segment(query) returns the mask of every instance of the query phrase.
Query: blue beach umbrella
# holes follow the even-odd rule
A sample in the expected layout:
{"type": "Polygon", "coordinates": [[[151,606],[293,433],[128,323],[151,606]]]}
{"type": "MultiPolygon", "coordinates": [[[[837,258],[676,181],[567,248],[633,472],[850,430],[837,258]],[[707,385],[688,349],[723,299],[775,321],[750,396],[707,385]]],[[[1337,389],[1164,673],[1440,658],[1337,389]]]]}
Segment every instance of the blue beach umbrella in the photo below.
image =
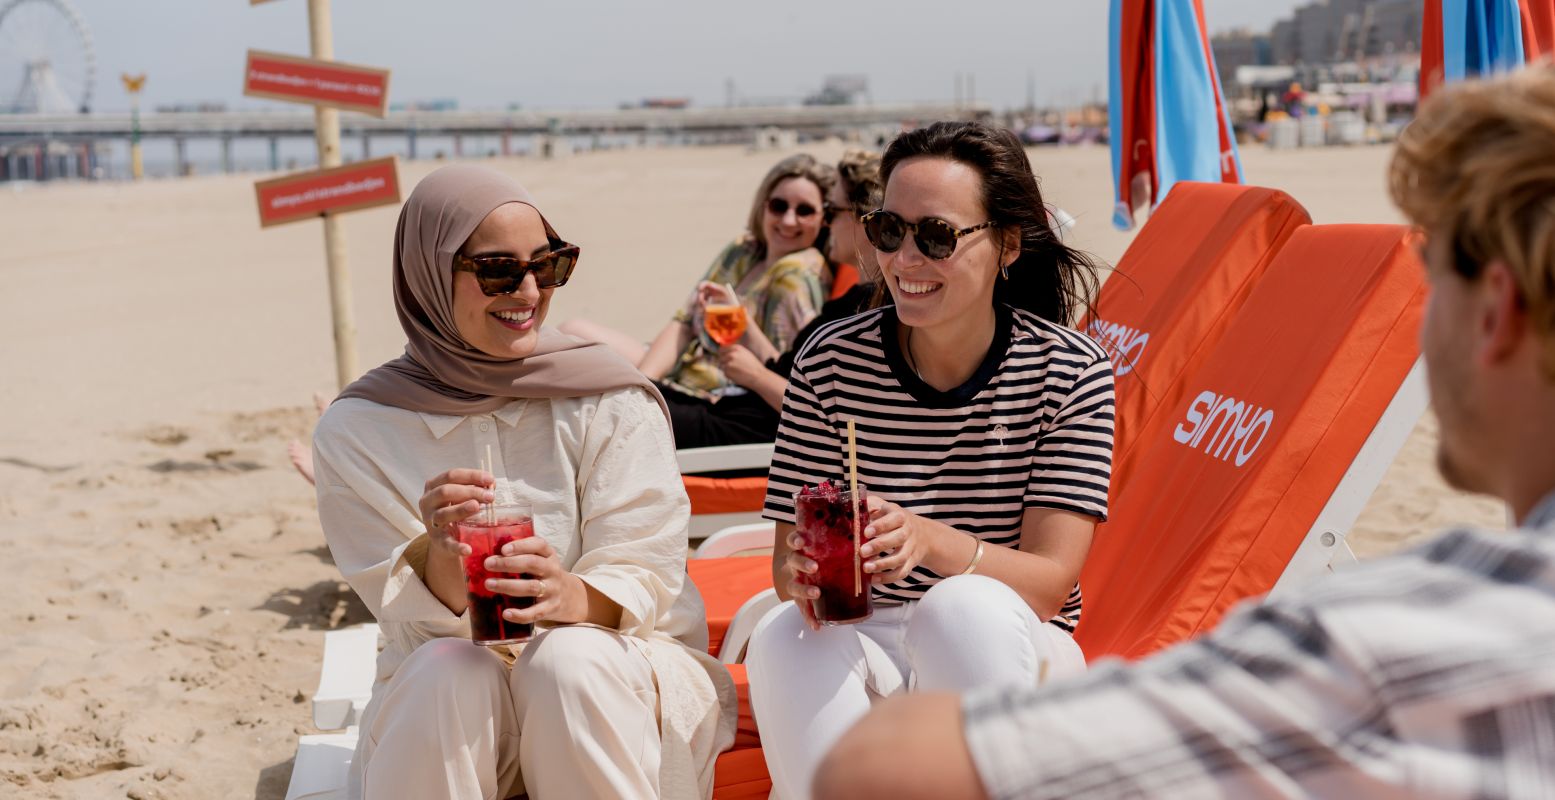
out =
{"type": "Polygon", "coordinates": [[[1441,83],[1508,72],[1550,51],[1552,31],[1555,26],[1555,0],[1426,0],[1422,25],[1422,50],[1420,84],[1422,96],[1441,83]]]}
{"type": "Polygon", "coordinates": [[[1109,48],[1109,121],[1115,192],[1114,226],[1126,230],[1133,227],[1135,210],[1147,204],[1158,204],[1178,180],[1242,183],[1242,173],[1230,121],[1215,66],[1200,0],[1111,0],[1109,48]]]}

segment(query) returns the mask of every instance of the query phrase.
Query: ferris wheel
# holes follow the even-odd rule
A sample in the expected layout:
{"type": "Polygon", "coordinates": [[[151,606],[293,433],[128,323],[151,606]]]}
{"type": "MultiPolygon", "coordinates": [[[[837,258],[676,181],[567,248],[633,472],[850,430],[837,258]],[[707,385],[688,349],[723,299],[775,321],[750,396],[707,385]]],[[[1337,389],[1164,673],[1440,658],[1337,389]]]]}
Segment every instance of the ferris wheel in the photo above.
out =
{"type": "Polygon", "coordinates": [[[67,0],[0,0],[0,112],[57,114],[89,111],[96,67],[92,38],[81,17],[67,0]]]}

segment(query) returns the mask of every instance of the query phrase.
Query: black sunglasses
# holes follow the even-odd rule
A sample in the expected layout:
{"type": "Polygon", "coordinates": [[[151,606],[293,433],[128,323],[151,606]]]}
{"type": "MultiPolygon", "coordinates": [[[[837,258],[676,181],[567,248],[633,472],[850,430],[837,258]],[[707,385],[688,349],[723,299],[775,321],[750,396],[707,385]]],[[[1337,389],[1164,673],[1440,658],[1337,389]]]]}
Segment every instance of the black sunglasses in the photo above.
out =
{"type": "Polygon", "coordinates": [[[932,260],[944,260],[953,254],[960,238],[993,225],[992,221],[960,229],[939,218],[928,217],[917,223],[909,223],[895,213],[881,209],[869,212],[860,218],[869,241],[879,251],[885,253],[896,253],[900,248],[910,232],[921,254],[932,260]]]}
{"type": "Polygon", "coordinates": [[[456,252],[453,259],[453,270],[473,272],[481,291],[488,296],[498,296],[518,291],[528,273],[534,273],[538,288],[545,289],[559,287],[566,283],[579,258],[580,247],[553,238],[550,251],[536,258],[527,260],[514,257],[493,255],[472,257],[456,252]]]}
{"type": "MultiPolygon", "coordinates": [[[[789,210],[790,204],[785,198],[773,197],[767,201],[766,207],[769,212],[777,216],[782,216],[789,210]]],[[[808,203],[802,202],[792,206],[797,217],[808,217],[818,213],[818,208],[808,203]]]]}
{"type": "Polygon", "coordinates": [[[856,206],[849,204],[836,204],[826,203],[823,208],[824,220],[828,223],[832,222],[840,212],[856,216],[856,206]]]}

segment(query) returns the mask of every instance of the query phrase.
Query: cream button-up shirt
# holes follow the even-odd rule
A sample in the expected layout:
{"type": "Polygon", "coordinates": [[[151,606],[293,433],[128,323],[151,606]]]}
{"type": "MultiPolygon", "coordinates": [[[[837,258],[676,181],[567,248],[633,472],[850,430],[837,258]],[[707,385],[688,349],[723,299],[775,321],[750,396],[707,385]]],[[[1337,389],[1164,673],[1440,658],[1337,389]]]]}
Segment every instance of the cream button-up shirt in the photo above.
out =
{"type": "Polygon", "coordinates": [[[706,652],[708,638],[704,606],[685,569],[690,506],[679,477],[668,425],[658,404],[641,389],[624,389],[593,397],[516,400],[490,414],[455,416],[424,414],[357,399],[338,400],[320,419],[314,438],[319,514],[328,545],[344,577],[376,617],[386,642],[378,662],[379,687],[418,646],[436,637],[469,637],[468,620],[451,612],[421,581],[406,554],[413,545],[426,546],[418,505],[428,479],[454,468],[476,468],[491,452],[497,502],[527,501],[533,508],[536,534],[550,542],[564,567],[623,608],[619,632],[634,639],[653,667],[660,692],[663,763],[661,789],[666,797],[710,795],[713,758],[732,741],[736,706],[729,672],[706,652]]]}

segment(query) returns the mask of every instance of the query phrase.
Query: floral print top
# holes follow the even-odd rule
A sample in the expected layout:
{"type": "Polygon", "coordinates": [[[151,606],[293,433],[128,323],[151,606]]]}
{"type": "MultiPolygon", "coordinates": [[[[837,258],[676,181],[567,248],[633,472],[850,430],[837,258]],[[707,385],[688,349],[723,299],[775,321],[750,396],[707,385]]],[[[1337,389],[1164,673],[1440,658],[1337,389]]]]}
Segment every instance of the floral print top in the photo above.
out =
{"type": "MultiPolygon", "coordinates": [[[[733,286],[747,312],[751,324],[758,326],[780,352],[787,352],[798,332],[818,314],[830,291],[832,277],[822,254],[813,247],[785,255],[760,272],[753,269],[757,263],[754,242],[747,235],[727,246],[713,261],[701,280],[733,286]]],[[[721,385],[723,378],[717,364],[717,345],[704,330],[696,328],[693,340],[679,356],[675,365],[664,378],[665,383],[697,396],[707,396],[721,385]]]]}

